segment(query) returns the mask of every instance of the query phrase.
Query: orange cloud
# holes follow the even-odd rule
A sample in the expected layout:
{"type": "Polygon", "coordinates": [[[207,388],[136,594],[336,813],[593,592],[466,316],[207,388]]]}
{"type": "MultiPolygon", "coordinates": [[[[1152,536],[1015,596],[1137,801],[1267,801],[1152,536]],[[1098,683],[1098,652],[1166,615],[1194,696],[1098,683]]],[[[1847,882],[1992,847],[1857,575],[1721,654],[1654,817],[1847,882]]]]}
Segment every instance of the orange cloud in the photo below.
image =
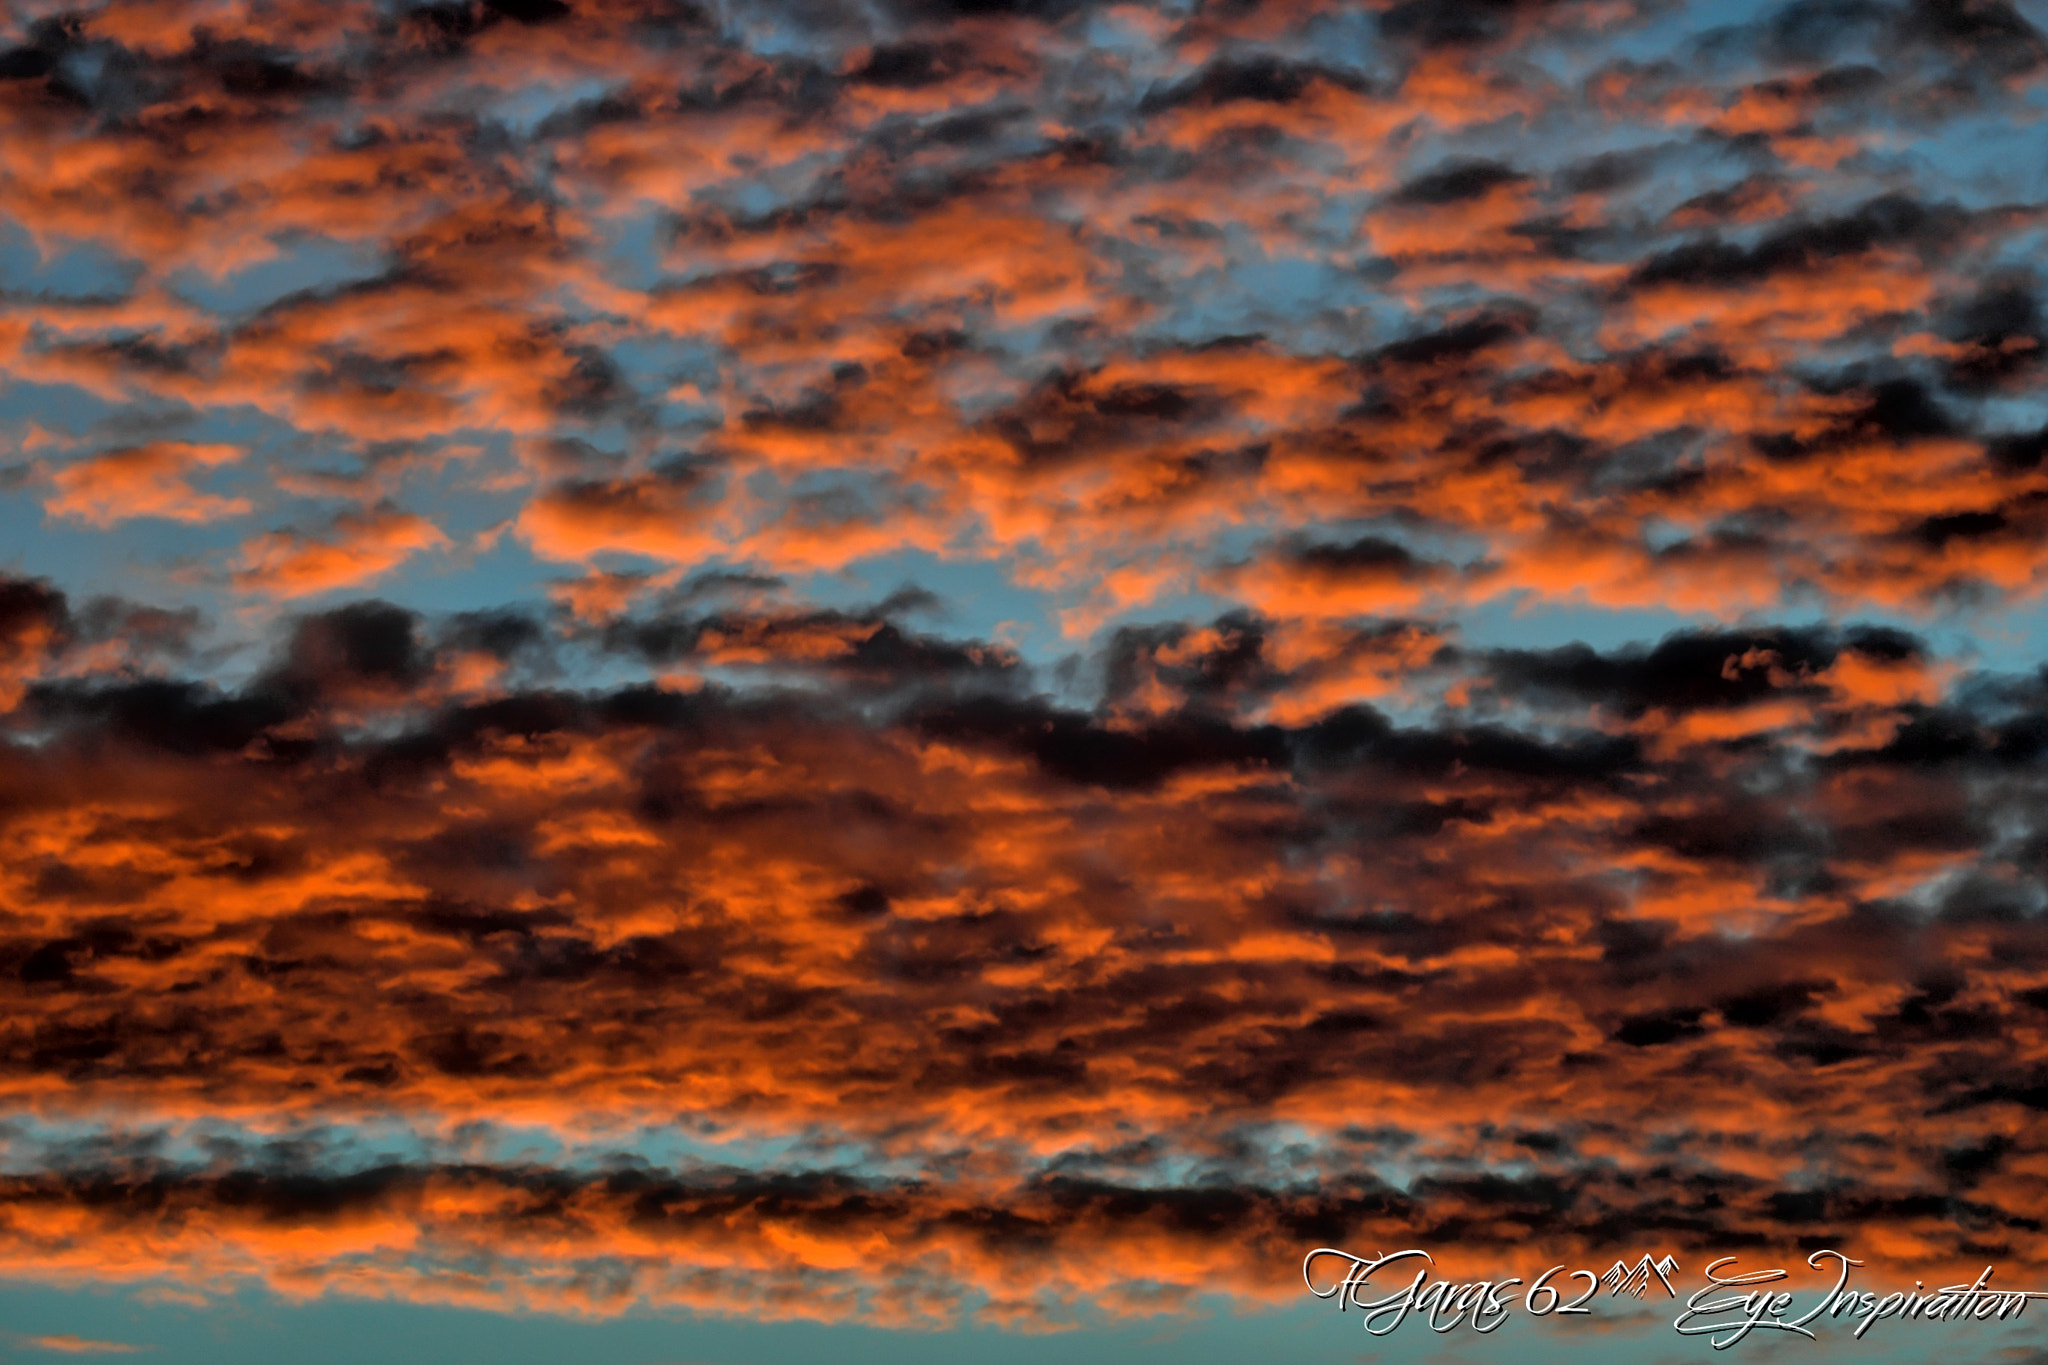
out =
{"type": "Polygon", "coordinates": [[[19,1349],[54,1352],[64,1354],[114,1354],[133,1353],[146,1348],[131,1344],[85,1338],[69,1334],[18,1336],[14,1339],[19,1349]]]}
{"type": "Polygon", "coordinates": [[[556,486],[535,499],[521,512],[516,528],[541,557],[573,562],[603,551],[634,553],[684,565],[721,551],[726,545],[713,520],[715,508],[707,505],[693,482],[648,475],[623,480],[573,482],[556,486]]]}
{"type": "MultiPolygon", "coordinates": [[[[222,1170],[11,1174],[0,1254],[18,1275],[223,1282],[587,1313],[647,1304],[892,1322],[1069,1321],[1088,1304],[1139,1312],[1141,1279],[1177,1303],[1210,1288],[1255,1301],[1298,1292],[1275,1268],[1304,1223],[1370,1242],[1456,1226],[1444,1254],[1479,1265],[1543,1238],[1586,1251],[1685,1214],[1683,1244],[1791,1245],[1825,1227],[1959,1265],[1975,1235],[1937,1212],[1962,1149],[1988,1151],[1969,1197],[2018,1218],[2040,1197],[2025,1120],[2048,1033],[2022,905],[2035,884],[1999,842],[2039,796],[2018,753],[2048,701],[2031,679],[1958,681],[1911,636],[1879,629],[1682,633],[1643,650],[1476,651],[1426,627],[1252,618],[1124,628],[1099,660],[1100,707],[1073,710],[1027,692],[1009,651],[911,633],[885,611],[662,613],[658,594],[580,629],[618,663],[777,669],[782,689],[537,689],[508,672],[528,631],[362,603],[301,618],[266,668],[236,694],[160,678],[84,676],[33,694],[35,737],[0,747],[21,799],[0,811],[0,988],[11,1024],[0,1094],[46,1118],[97,1111],[272,1125],[402,1113],[433,1130],[475,1122],[541,1125],[570,1142],[690,1113],[746,1133],[828,1132],[917,1179],[730,1171],[623,1175],[421,1163],[360,1175],[320,1165],[282,1183],[222,1170]],[[1788,1205],[1776,1174],[1820,1133],[1839,1198],[1788,1205]],[[1245,1155],[1245,1135],[1275,1124],[1312,1136],[1312,1172],[1245,1155]],[[1230,1182],[1206,1195],[1171,1184],[1167,1150],[1214,1163],[1230,1182]],[[1378,1182],[1377,1132],[1426,1175],[1402,1191],[1378,1182]],[[450,693],[448,680],[484,654],[498,660],[486,695],[450,693]],[[1468,1178],[1508,1162],[1534,1163],[1533,1184],[1468,1178]],[[830,1289],[793,1307],[782,1288],[821,1276],[830,1289]],[[616,1260],[603,1295],[572,1267],[616,1260]],[[502,1276],[460,1272],[488,1242],[502,1276]],[[1649,1154],[1624,1137],[1650,1124],[1669,1139],[1649,1154]]],[[[2019,1230],[2007,1263],[2048,1265],[2048,1244],[2019,1230]]]]}
{"type": "Polygon", "coordinates": [[[130,519],[154,517],[186,522],[205,522],[249,513],[254,505],[246,498],[225,498],[198,492],[187,481],[192,471],[233,463],[244,453],[238,447],[177,442],[154,442],[146,445],[114,450],[66,465],[50,476],[55,492],[43,504],[48,515],[84,521],[102,527],[130,519]]]}
{"type": "Polygon", "coordinates": [[[447,545],[447,538],[427,520],[386,506],[365,512],[340,514],[322,532],[312,533],[289,529],[267,533],[243,543],[239,567],[229,577],[238,590],[287,599],[367,583],[389,572],[419,552],[447,545]]]}

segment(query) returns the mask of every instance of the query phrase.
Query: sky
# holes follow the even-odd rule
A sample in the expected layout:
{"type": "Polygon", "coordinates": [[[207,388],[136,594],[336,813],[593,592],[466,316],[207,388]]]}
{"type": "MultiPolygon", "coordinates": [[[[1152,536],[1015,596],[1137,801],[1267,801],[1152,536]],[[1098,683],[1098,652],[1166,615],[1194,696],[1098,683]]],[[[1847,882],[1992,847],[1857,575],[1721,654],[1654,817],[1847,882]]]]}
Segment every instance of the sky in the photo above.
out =
{"type": "MultiPolygon", "coordinates": [[[[1860,1257],[1868,1285],[1997,1278],[2048,1291],[2048,192],[2048,5],[2034,0],[1183,0],[1146,6],[1079,0],[20,0],[0,8],[0,1354],[239,1362],[329,1350],[421,1361],[1117,1360],[1704,1360],[1664,1307],[1602,1294],[1597,1320],[1370,1340],[1301,1283],[1306,1251],[1428,1249],[1448,1279],[1676,1256],[1687,1293],[1717,1256],[1796,1269],[1818,1247],[1860,1257]]],[[[2048,1303],[2026,1320],[1735,1347],[1768,1358],[2041,1362],[2048,1303]]]]}

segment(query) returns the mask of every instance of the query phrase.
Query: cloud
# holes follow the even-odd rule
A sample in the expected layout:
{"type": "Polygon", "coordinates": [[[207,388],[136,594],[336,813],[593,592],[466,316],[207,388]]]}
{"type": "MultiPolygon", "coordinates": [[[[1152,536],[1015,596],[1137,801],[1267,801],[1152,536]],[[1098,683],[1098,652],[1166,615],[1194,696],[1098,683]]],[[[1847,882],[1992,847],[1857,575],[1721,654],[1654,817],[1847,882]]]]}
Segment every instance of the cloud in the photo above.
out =
{"type": "Polygon", "coordinates": [[[761,667],[829,677],[839,685],[930,688],[949,679],[1001,687],[1022,673],[1015,651],[984,642],[955,642],[908,630],[891,617],[915,602],[889,602],[860,612],[822,610],[769,612],[730,610],[699,616],[672,614],[616,619],[606,625],[603,635],[607,648],[634,653],[651,663],[687,662],[706,667],[761,667]]]}
{"type": "MultiPolygon", "coordinates": [[[[1510,594],[1739,614],[1794,584],[1846,609],[2029,599],[2042,586],[2022,555],[2029,479],[1994,459],[2010,423],[1983,405],[2032,373],[2032,288],[2009,264],[2027,212],[1940,180],[1858,170],[1875,123],[1934,127],[1982,43],[2014,55],[1969,106],[1994,112],[2028,70],[2026,20],[1997,7],[1918,6],[1837,29],[1871,53],[1814,69],[1813,26],[1797,7],[1715,41],[1749,47],[1762,72],[1616,56],[1622,33],[1661,34],[1645,10],[1593,28],[1569,5],[1380,13],[1384,61],[1301,60],[1278,36],[1314,27],[1315,5],[1158,21],[1158,60],[1121,70],[1059,45],[1079,10],[917,11],[915,34],[832,5],[805,11],[803,52],[766,53],[684,9],[416,9],[352,47],[335,23],[250,21],[230,37],[115,10],[19,31],[6,92],[26,230],[50,250],[100,240],[125,263],[103,293],[30,294],[10,304],[10,362],[28,379],[78,387],[140,419],[152,404],[262,414],[305,438],[277,449],[409,447],[415,467],[450,467],[495,440],[608,450],[610,467],[556,468],[520,492],[507,520],[540,556],[578,564],[609,553],[804,575],[903,552],[966,556],[1090,601],[1062,604],[1074,623],[1107,622],[1198,573],[1139,568],[1213,562],[1208,543],[1243,525],[1269,544],[1326,543],[1408,517],[1485,540],[1487,572],[1436,585],[1443,605],[1510,594]],[[1914,382],[1949,423],[1912,458],[1844,446],[1863,473],[1797,481],[1772,456],[1843,403],[1914,382]],[[305,252],[345,252],[355,265],[245,306],[202,306],[181,270],[225,282],[305,252]],[[1920,517],[2004,516],[2009,539],[1921,541],[1870,514],[1935,480],[1955,495],[1920,517]],[[1577,91],[1504,54],[1563,40],[1601,54],[1577,91]],[[1474,132],[1484,108],[1553,119],[1557,141],[1474,132]],[[636,262],[619,253],[645,214],[664,224],[636,262]],[[328,136],[333,109],[359,110],[361,135],[328,136]],[[98,157],[92,184],[71,175],[73,143],[98,157]],[[1299,271],[1301,285],[1250,287],[1259,270],[1299,271]],[[1878,50],[1900,63],[1894,81],[1874,83],[1878,50]]],[[[364,582],[434,542],[396,486],[359,528],[285,529],[244,546],[239,582],[251,592],[364,582]]],[[[132,511],[199,520],[242,510],[243,498],[184,491],[192,455],[158,441],[59,470],[51,513],[110,527],[132,511]]],[[[1238,604],[1260,610],[1278,585],[1252,572],[1238,604]]]]}
{"type": "Polygon", "coordinates": [[[101,527],[132,519],[150,517],[186,522],[208,522],[249,513],[254,505],[246,498],[227,498],[201,493],[186,481],[192,471],[239,461],[243,451],[233,446],[156,441],[142,446],[114,450],[66,465],[52,474],[53,495],[43,503],[47,515],[80,520],[101,527]]]}
{"type": "Polygon", "coordinates": [[[17,563],[0,592],[0,1102],[67,1131],[8,1126],[7,1273],[610,1312],[640,1303],[834,1319],[1051,1325],[1228,1295],[1270,1299],[1304,1243],[1409,1239],[1480,1267],[1540,1237],[1613,1254],[1862,1239],[1919,1266],[2039,1268],[2044,1070],[2044,682],[2026,655],[2048,505],[2033,147],[2042,35],[2004,3],[1789,4],[1709,25],[1665,5],[1377,4],[788,3],[739,11],[656,0],[221,7],[177,2],[12,18],[0,33],[0,152],[10,172],[0,343],[17,464],[0,489],[61,524],[64,564],[17,563]],[[158,606],[93,596],[91,566],[143,558],[179,596],[158,606]],[[441,575],[455,526],[489,526],[490,564],[441,575]],[[141,518],[176,520],[181,560],[153,565],[141,518]],[[384,1121],[418,1141],[365,1155],[384,1121]],[[293,504],[257,493],[245,450],[293,504]]]}
{"type": "Polygon", "coordinates": [[[771,670],[773,683],[542,688],[508,674],[485,696],[449,690],[449,667],[480,649],[517,661],[541,629],[519,613],[433,620],[372,600],[298,618],[246,687],[94,675],[31,682],[8,744],[0,988],[11,1000],[4,1090],[175,1118],[194,1111],[314,1124],[364,1111],[579,1131],[672,1118],[679,1091],[702,1120],[760,1132],[828,1131],[861,1157],[834,1173],[386,1162],[304,1147],[290,1175],[224,1149],[216,1166],[82,1149],[14,1176],[5,1254],[22,1274],[252,1277],[296,1294],[321,1288],[585,1312],[649,1303],[873,1321],[1068,1320],[1162,1282],[1175,1294],[1280,1295],[1280,1249],[1301,1239],[1417,1239],[1478,1264],[1537,1234],[1604,1252],[1653,1235],[1678,1248],[1884,1236],[1943,1266],[1976,1256],[1975,1232],[1924,1209],[1957,1198],[2007,1234],[2006,1264],[2037,1265],[2023,1120],[2040,1105],[2035,922],[2048,894],[2033,852],[2044,695],[2032,675],[1960,674],[1921,639],[1884,627],[1694,631],[1623,649],[1472,650],[1410,624],[1300,625],[1244,616],[1121,630],[1090,666],[1102,688],[1086,706],[1052,700],[1001,647],[910,632],[897,602],[866,611],[720,609],[620,616],[584,638],[648,669],[771,670]],[[1378,1181],[1373,1133],[1425,1175],[1399,1190],[1378,1181]],[[1355,699],[1369,676],[1409,713],[1400,721],[1355,699]],[[1825,1149],[1819,1187],[1794,1192],[1772,1172],[1807,1167],[1825,1149]],[[1278,1124],[1306,1137],[1291,1157],[1249,1138],[1278,1124]],[[594,1257],[618,1268],[601,1295],[574,1268],[594,1257]],[[481,1237],[503,1274],[461,1279],[481,1237]],[[1653,1120],[1669,1140],[1647,1153],[1631,1137],[1653,1120]],[[800,1306],[779,1287],[823,1277],[800,1306]],[[1525,1175],[1472,1175],[1511,1158],[1525,1175]]]}
{"type": "Polygon", "coordinates": [[[537,553],[548,559],[575,561],[603,551],[634,553],[661,560],[691,563],[723,550],[726,541],[710,518],[704,474],[699,470],[686,466],[617,480],[575,480],[554,486],[525,508],[517,527],[537,553]]]}
{"type": "Polygon", "coordinates": [[[447,545],[447,538],[426,519],[386,506],[359,513],[341,513],[316,533],[289,528],[258,535],[241,546],[240,566],[229,576],[236,589],[287,599],[363,584],[390,572],[417,553],[447,545]]]}
{"type": "Polygon", "coordinates": [[[1265,556],[1247,565],[1231,566],[1217,576],[1220,584],[1237,596],[1271,615],[1283,618],[1369,616],[1413,611],[1438,593],[1453,576],[1452,565],[1416,554],[1394,540],[1368,534],[1350,541],[1318,542],[1300,536],[1271,549],[1265,556]]]}
{"type": "Polygon", "coordinates": [[[0,577],[0,709],[10,708],[19,701],[27,682],[41,673],[50,656],[61,650],[72,627],[67,598],[46,581],[0,577]]]}
{"type": "Polygon", "coordinates": [[[18,1349],[66,1354],[118,1354],[133,1353],[147,1348],[130,1344],[90,1339],[68,1334],[48,1335],[18,1335],[13,1337],[18,1349]]]}

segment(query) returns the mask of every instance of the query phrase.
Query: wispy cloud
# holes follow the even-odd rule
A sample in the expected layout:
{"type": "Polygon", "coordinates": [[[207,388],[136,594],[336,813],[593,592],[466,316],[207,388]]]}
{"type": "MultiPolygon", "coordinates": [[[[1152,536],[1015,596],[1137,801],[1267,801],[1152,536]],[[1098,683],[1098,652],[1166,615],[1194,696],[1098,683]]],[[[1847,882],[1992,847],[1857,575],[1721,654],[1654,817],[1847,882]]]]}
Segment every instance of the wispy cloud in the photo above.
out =
{"type": "Polygon", "coordinates": [[[149,1348],[131,1344],[91,1339],[67,1334],[47,1335],[12,1335],[12,1340],[17,1349],[65,1354],[123,1354],[140,1352],[149,1348]]]}

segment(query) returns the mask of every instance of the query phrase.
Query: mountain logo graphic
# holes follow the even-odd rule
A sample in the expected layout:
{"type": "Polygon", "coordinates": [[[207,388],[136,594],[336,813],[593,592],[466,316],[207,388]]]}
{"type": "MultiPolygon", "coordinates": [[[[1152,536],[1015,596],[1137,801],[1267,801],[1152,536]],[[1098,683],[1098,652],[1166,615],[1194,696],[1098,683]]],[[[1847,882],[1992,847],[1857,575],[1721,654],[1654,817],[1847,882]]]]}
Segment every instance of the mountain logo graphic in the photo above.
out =
{"type": "Polygon", "coordinates": [[[1601,1283],[1617,1296],[1624,1294],[1639,1298],[1643,1296],[1653,1274],[1671,1297],[1677,1297],[1668,1275],[1681,1268],[1675,1258],[1667,1254],[1654,1261],[1646,1253],[1632,1268],[1619,1259],[1601,1278],[1601,1283]]]}

